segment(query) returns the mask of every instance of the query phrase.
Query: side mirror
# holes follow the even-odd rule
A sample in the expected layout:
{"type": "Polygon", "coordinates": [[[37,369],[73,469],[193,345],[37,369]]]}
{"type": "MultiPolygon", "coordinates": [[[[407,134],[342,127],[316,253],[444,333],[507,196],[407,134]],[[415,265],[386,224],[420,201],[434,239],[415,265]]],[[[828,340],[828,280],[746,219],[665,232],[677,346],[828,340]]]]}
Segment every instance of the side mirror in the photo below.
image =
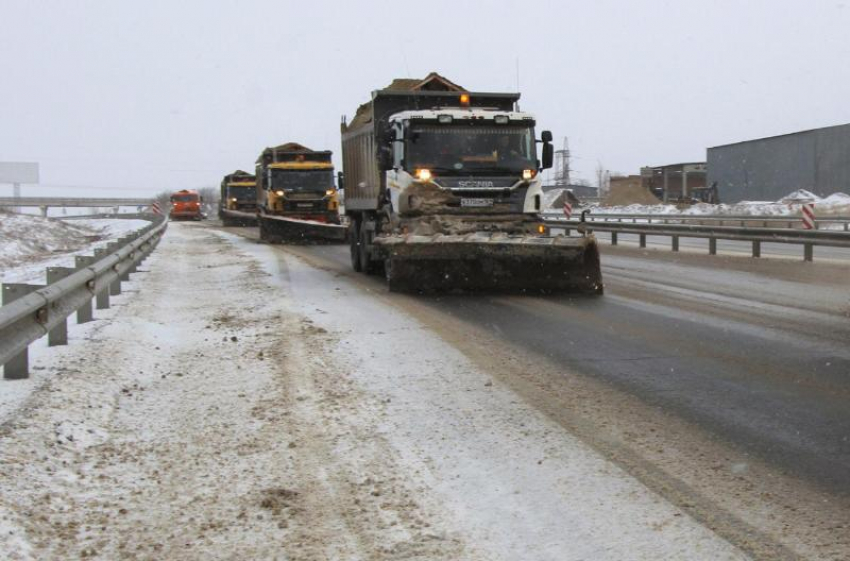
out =
{"type": "Polygon", "coordinates": [[[338,172],[337,175],[337,189],[340,190],[344,190],[344,176],[343,172],[338,172]]]}
{"type": "MultiPolygon", "coordinates": [[[[553,164],[554,154],[554,149],[552,144],[548,141],[544,141],[542,148],[542,162],[541,169],[548,169],[552,168],[553,164]]],[[[545,134],[543,136],[545,139],[545,134]]]]}
{"type": "Polygon", "coordinates": [[[547,143],[552,142],[553,138],[551,131],[545,130],[541,132],[541,138],[542,142],[547,143]]]}
{"type": "Polygon", "coordinates": [[[393,165],[393,155],[392,150],[389,146],[385,145],[380,145],[377,149],[377,157],[380,170],[387,170],[392,169],[393,165]]]}

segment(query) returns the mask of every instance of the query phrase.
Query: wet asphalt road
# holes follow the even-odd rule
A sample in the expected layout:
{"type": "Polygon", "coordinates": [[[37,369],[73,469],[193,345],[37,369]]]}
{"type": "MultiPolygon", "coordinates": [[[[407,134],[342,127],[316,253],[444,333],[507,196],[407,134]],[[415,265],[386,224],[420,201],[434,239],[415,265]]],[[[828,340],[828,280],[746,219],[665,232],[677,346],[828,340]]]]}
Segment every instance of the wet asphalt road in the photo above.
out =
{"type": "MultiPolygon", "coordinates": [[[[576,371],[635,395],[649,405],[694,423],[747,455],[755,455],[781,473],[803,478],[831,493],[850,496],[850,290],[845,280],[850,269],[805,269],[803,274],[782,275],[782,264],[753,274],[741,260],[726,269],[722,258],[665,256],[647,258],[636,251],[603,250],[603,270],[607,293],[602,297],[475,295],[428,297],[415,296],[442,313],[483,328],[572,372],[576,371]]],[[[351,276],[347,248],[340,245],[296,248],[332,271],[351,276]]],[[[385,290],[382,277],[364,278],[359,279],[377,292],[385,290]]]]}

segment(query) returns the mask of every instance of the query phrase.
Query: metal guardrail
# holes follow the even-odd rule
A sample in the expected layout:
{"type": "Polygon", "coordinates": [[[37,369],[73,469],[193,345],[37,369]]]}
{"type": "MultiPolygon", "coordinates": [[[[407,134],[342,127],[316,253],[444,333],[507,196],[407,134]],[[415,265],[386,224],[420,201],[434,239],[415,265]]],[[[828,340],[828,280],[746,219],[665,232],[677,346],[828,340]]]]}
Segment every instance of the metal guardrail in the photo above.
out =
{"type": "Polygon", "coordinates": [[[0,197],[0,207],[109,207],[132,206],[149,206],[153,200],[152,198],[79,198],[57,197],[0,197]]]}
{"type": "MultiPolygon", "coordinates": [[[[738,225],[742,227],[762,227],[766,228],[783,224],[788,228],[797,228],[802,229],[803,225],[801,216],[766,216],[722,215],[718,214],[706,215],[636,213],[626,214],[595,212],[587,216],[588,222],[614,222],[621,223],[626,222],[637,223],[638,221],[659,224],[693,223],[697,224],[738,225]]],[[[842,224],[844,231],[850,231],[850,217],[842,216],[827,217],[821,216],[814,219],[816,230],[822,225],[831,224],[842,224]]],[[[550,216],[544,216],[547,221],[569,221],[563,217],[554,214],[550,216]]]]}
{"type": "Polygon", "coordinates": [[[545,220],[546,224],[551,228],[563,228],[568,235],[573,229],[591,231],[610,232],[612,245],[618,245],[618,234],[638,234],[640,247],[645,248],[647,235],[671,237],[671,251],[679,251],[679,238],[700,238],[709,240],[709,255],[717,255],[717,240],[744,241],[752,242],[752,257],[761,257],[761,243],[801,244],[804,249],[804,261],[812,261],[814,257],[814,246],[850,248],[850,233],[832,230],[804,230],[788,228],[713,226],[694,224],[663,224],[643,222],[609,222],[598,220],[591,220],[584,222],[577,220],[545,220]]]}
{"type": "Polygon", "coordinates": [[[167,226],[166,218],[148,216],[153,221],[150,225],[95,250],[93,256],[76,256],[76,268],[54,267],[47,268],[47,285],[15,284],[3,283],[2,288],[2,306],[0,310],[0,362],[3,366],[5,379],[20,379],[29,377],[28,345],[47,334],[49,346],[68,344],[67,318],[77,311],[77,323],[85,323],[93,320],[92,300],[96,299],[96,309],[109,309],[109,297],[121,294],[121,282],[129,280],[129,276],[157,245],[167,226]]]}

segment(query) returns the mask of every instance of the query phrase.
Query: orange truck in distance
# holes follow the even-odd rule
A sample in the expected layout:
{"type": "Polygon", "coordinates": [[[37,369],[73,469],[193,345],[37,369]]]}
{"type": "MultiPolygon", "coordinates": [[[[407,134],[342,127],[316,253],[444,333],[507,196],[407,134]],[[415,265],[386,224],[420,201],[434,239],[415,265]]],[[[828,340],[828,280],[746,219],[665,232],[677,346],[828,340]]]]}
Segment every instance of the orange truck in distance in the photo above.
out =
{"type": "Polygon", "coordinates": [[[202,198],[196,190],[182,190],[174,193],[170,196],[171,208],[169,216],[171,220],[200,220],[204,218],[201,209],[202,198]]]}

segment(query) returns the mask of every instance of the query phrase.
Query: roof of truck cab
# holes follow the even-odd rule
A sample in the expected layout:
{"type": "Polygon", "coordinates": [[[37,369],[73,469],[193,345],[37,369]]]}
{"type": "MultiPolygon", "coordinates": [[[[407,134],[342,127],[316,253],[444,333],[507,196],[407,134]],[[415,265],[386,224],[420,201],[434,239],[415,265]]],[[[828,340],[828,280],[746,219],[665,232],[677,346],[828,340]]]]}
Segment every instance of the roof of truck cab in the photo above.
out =
{"type": "Polygon", "coordinates": [[[508,117],[511,122],[534,121],[534,116],[530,113],[518,111],[506,111],[494,109],[478,108],[445,107],[447,108],[420,110],[411,110],[403,111],[393,115],[392,120],[395,121],[414,118],[419,118],[431,120],[435,120],[441,115],[451,115],[453,119],[462,120],[491,119],[498,115],[503,115],[508,117]]]}
{"type": "Polygon", "coordinates": [[[330,155],[332,151],[316,151],[309,148],[296,142],[288,142],[275,147],[268,147],[263,150],[257,158],[256,163],[261,163],[266,155],[283,154],[315,154],[320,155],[325,154],[330,155]]]}
{"type": "Polygon", "coordinates": [[[287,162],[276,162],[268,164],[266,167],[270,169],[281,169],[304,170],[333,169],[333,164],[330,162],[304,161],[304,162],[289,161],[287,162]]]}

